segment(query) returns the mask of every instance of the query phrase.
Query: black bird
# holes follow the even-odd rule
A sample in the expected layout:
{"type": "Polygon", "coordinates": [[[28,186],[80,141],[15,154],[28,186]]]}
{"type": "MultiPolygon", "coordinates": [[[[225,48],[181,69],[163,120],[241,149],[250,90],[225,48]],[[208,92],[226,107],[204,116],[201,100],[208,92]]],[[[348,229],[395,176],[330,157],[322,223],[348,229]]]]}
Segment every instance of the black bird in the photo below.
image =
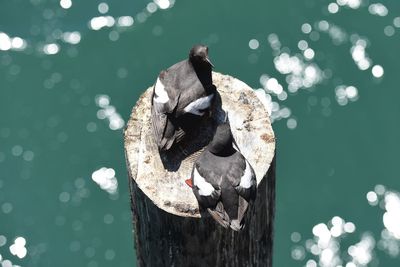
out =
{"type": "Polygon", "coordinates": [[[226,122],[218,126],[212,141],[202,153],[194,164],[192,172],[191,179],[187,180],[187,184],[191,187],[198,201],[201,210],[207,210],[217,222],[226,228],[229,227],[235,231],[239,231],[244,227],[244,223],[243,219],[250,203],[253,202],[256,196],[256,179],[254,171],[249,163],[242,154],[233,147],[233,139],[229,124],[226,122]]]}
{"type": "Polygon", "coordinates": [[[177,63],[165,70],[161,71],[154,86],[152,100],[152,122],[153,130],[156,142],[160,151],[164,151],[168,150],[175,144],[182,140],[186,133],[192,130],[198,123],[198,119],[204,115],[211,105],[217,88],[212,84],[212,64],[208,57],[208,47],[201,45],[196,45],[190,51],[188,59],[177,63]]]}

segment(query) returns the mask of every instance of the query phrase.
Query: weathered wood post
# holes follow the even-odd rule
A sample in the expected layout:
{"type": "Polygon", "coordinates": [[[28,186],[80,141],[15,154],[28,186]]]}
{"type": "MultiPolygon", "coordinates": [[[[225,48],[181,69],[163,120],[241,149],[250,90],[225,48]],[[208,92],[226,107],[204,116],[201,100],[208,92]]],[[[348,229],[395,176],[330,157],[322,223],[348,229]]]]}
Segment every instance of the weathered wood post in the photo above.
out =
{"type": "MultiPolygon", "coordinates": [[[[133,110],[125,132],[125,149],[129,180],[138,266],[272,266],[273,225],[275,198],[275,139],[267,111],[252,89],[244,83],[230,76],[213,73],[213,81],[220,95],[219,108],[213,109],[211,121],[217,121],[222,117],[221,102],[223,110],[228,111],[232,133],[240,150],[254,168],[257,178],[258,188],[257,199],[247,214],[245,229],[238,233],[220,226],[211,218],[199,213],[198,204],[190,188],[183,181],[190,177],[192,165],[199,152],[185,151],[177,158],[177,162],[165,162],[160,156],[153,140],[151,126],[151,102],[152,86],[141,96],[133,110]]],[[[211,122],[201,131],[210,133],[211,122]]]]}

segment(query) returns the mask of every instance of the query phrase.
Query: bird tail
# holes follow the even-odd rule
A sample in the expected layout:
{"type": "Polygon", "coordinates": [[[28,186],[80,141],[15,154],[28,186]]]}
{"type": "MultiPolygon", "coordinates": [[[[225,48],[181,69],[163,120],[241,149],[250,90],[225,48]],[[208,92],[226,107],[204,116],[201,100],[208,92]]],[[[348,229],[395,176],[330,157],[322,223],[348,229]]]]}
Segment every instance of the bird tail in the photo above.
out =
{"type": "Polygon", "coordinates": [[[233,220],[232,220],[230,224],[230,228],[234,230],[235,231],[239,231],[243,229],[244,227],[243,223],[242,225],[241,222],[237,219],[233,220]]]}
{"type": "Polygon", "coordinates": [[[249,204],[243,197],[239,196],[239,201],[237,218],[233,219],[231,222],[230,226],[233,230],[238,231],[243,229],[245,225],[244,224],[245,215],[246,215],[249,204]]]}
{"type": "Polygon", "coordinates": [[[239,231],[243,229],[244,227],[244,213],[246,212],[241,213],[239,210],[240,213],[237,219],[230,220],[229,216],[228,215],[224,209],[223,206],[222,202],[219,202],[215,208],[213,209],[209,208],[207,209],[210,214],[213,218],[216,221],[222,226],[225,228],[230,228],[235,231],[239,231]]]}
{"type": "Polygon", "coordinates": [[[207,210],[209,213],[213,218],[216,221],[222,226],[227,229],[230,225],[230,221],[229,217],[224,208],[222,202],[218,202],[215,208],[208,208],[207,210]]]}

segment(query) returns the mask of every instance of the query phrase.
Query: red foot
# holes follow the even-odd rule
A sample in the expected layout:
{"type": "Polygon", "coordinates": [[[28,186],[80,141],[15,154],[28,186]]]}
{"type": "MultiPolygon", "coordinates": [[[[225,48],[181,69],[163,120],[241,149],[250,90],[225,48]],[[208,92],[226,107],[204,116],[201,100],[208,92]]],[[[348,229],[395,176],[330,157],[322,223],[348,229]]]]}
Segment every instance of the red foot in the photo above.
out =
{"type": "Polygon", "coordinates": [[[192,180],[190,179],[186,179],[185,182],[188,186],[192,188],[193,187],[192,180]]]}

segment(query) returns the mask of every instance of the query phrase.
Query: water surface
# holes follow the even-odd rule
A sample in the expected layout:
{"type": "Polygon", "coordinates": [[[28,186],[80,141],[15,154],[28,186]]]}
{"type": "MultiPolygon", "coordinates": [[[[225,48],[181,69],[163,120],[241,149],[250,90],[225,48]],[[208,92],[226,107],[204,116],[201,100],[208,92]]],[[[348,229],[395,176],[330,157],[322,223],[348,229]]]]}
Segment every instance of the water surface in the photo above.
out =
{"type": "Polygon", "coordinates": [[[400,4],[395,1],[340,0],[336,2],[312,0],[250,1],[119,1],[17,0],[0,2],[0,260],[3,266],[135,266],[127,178],[123,150],[122,130],[139,95],[154,82],[159,71],[186,57],[191,46],[200,42],[210,46],[210,54],[217,71],[235,76],[259,91],[271,106],[278,148],[276,222],[274,257],[274,266],[395,266],[399,264],[400,233],[398,159],[400,129],[398,84],[400,25],[400,4]]]}

